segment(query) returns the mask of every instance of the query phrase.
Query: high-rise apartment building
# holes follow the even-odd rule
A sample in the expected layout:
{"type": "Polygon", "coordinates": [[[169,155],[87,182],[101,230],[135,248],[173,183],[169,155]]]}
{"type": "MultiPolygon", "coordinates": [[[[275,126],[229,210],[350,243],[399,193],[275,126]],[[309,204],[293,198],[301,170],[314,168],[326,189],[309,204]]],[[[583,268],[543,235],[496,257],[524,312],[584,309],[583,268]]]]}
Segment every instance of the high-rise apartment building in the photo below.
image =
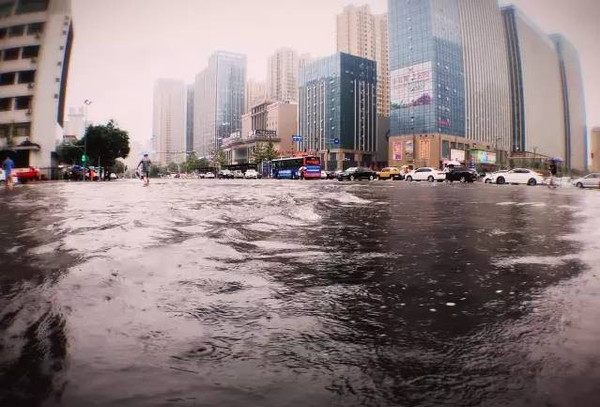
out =
{"type": "Polygon", "coordinates": [[[377,15],[372,14],[368,5],[359,6],[347,5],[337,19],[337,51],[376,61],[377,69],[378,115],[387,117],[390,113],[389,102],[389,55],[387,14],[377,15]]]}
{"type": "Polygon", "coordinates": [[[465,99],[465,138],[493,146],[495,150],[506,152],[510,150],[511,133],[510,88],[508,56],[504,26],[501,11],[496,0],[479,0],[475,1],[458,1],[461,26],[463,59],[464,65],[465,99]]]}
{"type": "Polygon", "coordinates": [[[559,55],[563,102],[565,134],[565,163],[567,168],[582,171],[587,170],[587,131],[585,103],[583,80],[578,52],[572,44],[563,36],[559,34],[553,34],[550,37],[554,42],[559,55]]]}
{"type": "Polygon", "coordinates": [[[57,164],[53,154],[59,141],[63,138],[64,110],[70,55],[73,39],[73,30],[70,0],[52,0],[46,1],[24,0],[0,0],[0,149],[10,149],[16,151],[16,167],[36,166],[40,168],[43,174],[48,178],[57,176],[50,170],[57,164]]]}
{"type": "Polygon", "coordinates": [[[258,81],[249,79],[246,83],[245,102],[245,106],[244,113],[249,113],[252,107],[258,103],[266,99],[266,83],[262,81],[258,81]]]}
{"type": "Polygon", "coordinates": [[[591,129],[590,138],[590,146],[589,167],[592,172],[600,172],[600,127],[595,127],[591,129]]]}
{"type": "Polygon", "coordinates": [[[185,150],[188,154],[194,151],[193,136],[194,112],[194,85],[187,85],[186,104],[186,137],[185,150]]]}
{"type": "Polygon", "coordinates": [[[268,58],[267,83],[267,98],[271,100],[289,102],[293,102],[297,101],[298,82],[298,71],[299,63],[298,54],[293,49],[287,48],[281,48],[268,58]]]}
{"type": "Polygon", "coordinates": [[[185,145],[186,141],[185,126],[185,119],[186,89],[183,81],[170,79],[160,79],[155,82],[154,88],[153,109],[153,147],[156,155],[155,160],[162,165],[167,165],[171,163],[179,163],[185,161],[185,145]]]}
{"type": "Polygon", "coordinates": [[[370,165],[373,161],[373,155],[376,150],[377,92],[377,80],[376,63],[372,60],[343,53],[337,53],[331,56],[320,59],[306,66],[300,73],[299,104],[299,134],[303,139],[295,145],[295,150],[319,154],[329,169],[347,167],[359,164],[370,165]]]}
{"type": "Polygon", "coordinates": [[[511,93],[512,123],[511,136],[512,140],[513,160],[518,158],[559,157],[564,158],[566,154],[565,139],[565,116],[563,102],[563,91],[559,56],[554,43],[523,14],[513,6],[502,8],[507,39],[511,93]]]}
{"type": "Polygon", "coordinates": [[[239,54],[220,51],[213,54],[209,59],[208,67],[198,74],[195,81],[194,108],[194,150],[202,157],[208,156],[216,149],[221,148],[223,139],[241,130],[241,118],[244,112],[245,106],[246,56],[239,54]]]}

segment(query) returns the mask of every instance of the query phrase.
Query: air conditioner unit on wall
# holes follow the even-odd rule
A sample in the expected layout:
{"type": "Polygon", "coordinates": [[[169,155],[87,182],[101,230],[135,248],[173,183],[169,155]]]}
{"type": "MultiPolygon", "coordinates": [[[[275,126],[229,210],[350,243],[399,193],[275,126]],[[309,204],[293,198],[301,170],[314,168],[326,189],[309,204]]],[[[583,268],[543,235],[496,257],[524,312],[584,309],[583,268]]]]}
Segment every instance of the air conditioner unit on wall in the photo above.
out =
{"type": "Polygon", "coordinates": [[[37,58],[35,57],[31,57],[33,58],[30,58],[31,63],[33,64],[37,62],[37,58]]]}
{"type": "Polygon", "coordinates": [[[26,110],[25,114],[29,116],[32,114],[32,109],[30,108],[26,110]]]}
{"type": "Polygon", "coordinates": [[[35,83],[31,82],[32,83],[28,83],[27,87],[30,89],[33,89],[35,87],[35,83]]]}

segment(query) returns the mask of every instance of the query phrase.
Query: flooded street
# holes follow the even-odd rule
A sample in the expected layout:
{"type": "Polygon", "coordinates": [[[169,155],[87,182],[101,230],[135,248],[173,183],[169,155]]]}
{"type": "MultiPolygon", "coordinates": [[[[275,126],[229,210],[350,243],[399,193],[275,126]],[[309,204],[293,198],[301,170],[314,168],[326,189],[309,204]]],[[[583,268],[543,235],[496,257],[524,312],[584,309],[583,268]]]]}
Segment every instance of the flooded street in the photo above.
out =
{"type": "Polygon", "coordinates": [[[600,193],[567,188],[552,190],[542,187],[381,182],[340,183],[336,181],[159,180],[144,188],[136,181],[105,183],[61,183],[20,186],[12,194],[0,193],[0,406],[596,406],[600,397],[600,193]]]}

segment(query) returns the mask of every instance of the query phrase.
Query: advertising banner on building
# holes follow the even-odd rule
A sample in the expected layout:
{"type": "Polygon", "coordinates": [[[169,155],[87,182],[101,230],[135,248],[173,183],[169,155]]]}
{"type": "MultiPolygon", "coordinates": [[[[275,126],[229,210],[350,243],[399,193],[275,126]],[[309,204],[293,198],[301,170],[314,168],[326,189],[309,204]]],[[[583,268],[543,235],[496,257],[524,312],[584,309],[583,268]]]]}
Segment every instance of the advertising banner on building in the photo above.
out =
{"type": "Polygon", "coordinates": [[[427,105],[431,104],[433,96],[433,84],[432,63],[429,61],[424,63],[418,64],[408,67],[398,69],[391,72],[391,99],[392,109],[403,109],[414,106],[427,105]]]}
{"type": "Polygon", "coordinates": [[[403,142],[399,141],[394,141],[392,146],[393,154],[393,160],[397,161],[401,161],[402,160],[403,152],[403,142]]]}
{"type": "Polygon", "coordinates": [[[480,150],[473,150],[472,149],[471,154],[477,164],[496,164],[496,154],[497,153],[480,150]]]}
{"type": "Polygon", "coordinates": [[[405,151],[406,157],[407,159],[411,159],[413,158],[414,150],[414,145],[413,141],[405,141],[404,146],[405,144],[405,151]]]}
{"type": "Polygon", "coordinates": [[[430,157],[430,140],[420,140],[419,147],[419,158],[422,159],[429,159],[430,157]]]}
{"type": "Polygon", "coordinates": [[[450,153],[450,157],[452,161],[457,161],[461,163],[464,163],[465,159],[465,150],[453,149],[451,149],[450,153]]]}

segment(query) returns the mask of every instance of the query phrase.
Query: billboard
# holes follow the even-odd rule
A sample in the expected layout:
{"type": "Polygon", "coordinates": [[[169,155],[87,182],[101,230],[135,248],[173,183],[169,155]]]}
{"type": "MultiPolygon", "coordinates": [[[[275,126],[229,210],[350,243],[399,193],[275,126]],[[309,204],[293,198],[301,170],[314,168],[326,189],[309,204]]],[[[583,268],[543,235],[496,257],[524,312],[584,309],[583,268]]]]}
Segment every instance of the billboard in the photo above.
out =
{"type": "Polygon", "coordinates": [[[391,72],[391,99],[392,109],[403,109],[414,106],[427,105],[431,104],[433,96],[433,82],[432,63],[429,61],[424,63],[418,64],[403,68],[397,69],[391,72]]]}
{"type": "Polygon", "coordinates": [[[402,160],[403,152],[403,142],[401,141],[394,141],[392,145],[393,156],[393,160],[397,161],[401,161],[402,160]]]}
{"type": "Polygon", "coordinates": [[[465,154],[465,150],[455,149],[451,149],[450,156],[451,160],[463,163],[465,160],[466,155],[465,154]]]}
{"type": "Polygon", "coordinates": [[[472,150],[470,155],[474,158],[476,163],[481,164],[496,164],[496,154],[497,153],[480,150],[472,150]]]}

